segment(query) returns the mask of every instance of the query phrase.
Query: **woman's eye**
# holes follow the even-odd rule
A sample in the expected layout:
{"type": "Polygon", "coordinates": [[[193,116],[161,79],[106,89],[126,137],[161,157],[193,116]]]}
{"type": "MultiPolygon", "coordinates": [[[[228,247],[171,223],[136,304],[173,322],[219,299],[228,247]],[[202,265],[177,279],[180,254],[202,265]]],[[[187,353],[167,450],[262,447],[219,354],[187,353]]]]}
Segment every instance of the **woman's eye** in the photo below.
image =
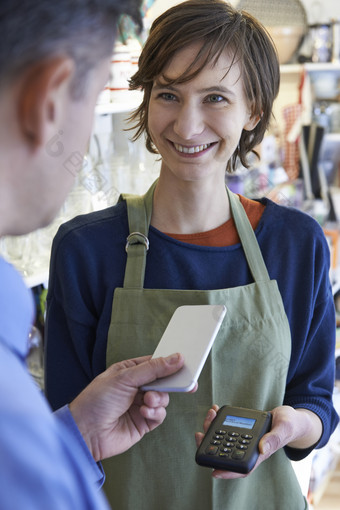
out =
{"type": "Polygon", "coordinates": [[[169,92],[165,92],[160,94],[159,93],[159,97],[165,100],[166,101],[174,101],[176,99],[175,95],[169,92]]]}
{"type": "Polygon", "coordinates": [[[215,103],[219,103],[226,100],[225,99],[223,96],[222,96],[218,94],[212,94],[208,96],[207,101],[208,102],[215,103]]]}

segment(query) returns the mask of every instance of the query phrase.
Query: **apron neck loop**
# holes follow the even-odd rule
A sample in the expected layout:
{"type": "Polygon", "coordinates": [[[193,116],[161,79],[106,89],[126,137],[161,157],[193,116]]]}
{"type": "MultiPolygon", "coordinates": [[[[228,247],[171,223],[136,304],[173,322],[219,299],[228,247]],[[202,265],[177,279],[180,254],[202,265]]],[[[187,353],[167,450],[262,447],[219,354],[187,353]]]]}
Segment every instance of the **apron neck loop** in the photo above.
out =
{"type": "Polygon", "coordinates": [[[266,266],[254,232],[244,209],[237,195],[232,192],[227,188],[228,196],[231,208],[231,211],[240,240],[251,272],[255,282],[264,281],[268,281],[270,280],[266,266]]]}
{"type": "Polygon", "coordinates": [[[148,190],[145,195],[141,196],[126,194],[121,195],[120,200],[126,200],[127,204],[129,231],[130,233],[127,239],[126,245],[127,259],[124,282],[124,288],[143,288],[144,284],[145,269],[146,263],[146,255],[149,248],[148,232],[151,219],[152,207],[154,190],[157,183],[157,179],[148,190]]]}

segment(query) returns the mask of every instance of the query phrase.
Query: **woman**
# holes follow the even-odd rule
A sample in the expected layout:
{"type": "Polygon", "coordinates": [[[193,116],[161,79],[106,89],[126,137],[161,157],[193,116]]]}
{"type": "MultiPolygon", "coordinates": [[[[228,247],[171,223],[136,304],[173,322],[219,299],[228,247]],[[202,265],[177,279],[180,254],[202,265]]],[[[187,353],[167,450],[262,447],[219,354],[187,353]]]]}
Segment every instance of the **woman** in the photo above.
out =
{"type": "Polygon", "coordinates": [[[131,81],[131,88],[143,88],[144,100],[133,116],[139,136],[145,133],[147,149],[162,155],[160,177],[143,197],[125,197],[113,208],[77,218],[62,227],[54,241],[48,299],[46,385],[52,407],[66,403],[95,376],[116,360],[152,353],[174,310],[182,304],[226,304],[227,315],[199,381],[196,395],[174,395],[165,423],[141,444],[106,464],[106,491],[114,508],[146,510],[171,509],[304,509],[306,504],[288,459],[300,459],[327,442],[338,421],[331,402],[334,377],[334,305],[328,277],[329,253],[321,228],[306,214],[274,204],[269,199],[254,201],[233,195],[225,187],[225,170],[232,171],[239,160],[247,166],[247,154],[260,143],[267,128],[279,84],[279,67],[275,50],[265,30],[255,19],[220,0],[194,0],[172,7],[154,22],[139,62],[139,69],[131,81]],[[262,463],[245,479],[214,480],[209,470],[195,466],[193,432],[200,429],[208,407],[212,402],[274,411],[271,438],[281,436],[281,442],[262,454],[262,463]]]}

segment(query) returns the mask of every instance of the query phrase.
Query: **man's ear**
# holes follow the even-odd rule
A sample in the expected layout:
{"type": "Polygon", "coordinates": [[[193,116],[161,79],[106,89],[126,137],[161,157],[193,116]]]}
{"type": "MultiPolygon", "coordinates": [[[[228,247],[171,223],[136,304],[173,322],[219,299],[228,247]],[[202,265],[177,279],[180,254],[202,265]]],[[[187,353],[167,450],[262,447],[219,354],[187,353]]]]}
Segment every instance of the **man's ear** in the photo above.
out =
{"type": "Polygon", "coordinates": [[[45,143],[53,133],[57,132],[61,121],[67,110],[70,91],[70,85],[74,71],[74,64],[73,60],[67,57],[60,56],[50,59],[42,60],[31,67],[22,77],[18,105],[18,121],[22,134],[33,149],[45,143]]]}

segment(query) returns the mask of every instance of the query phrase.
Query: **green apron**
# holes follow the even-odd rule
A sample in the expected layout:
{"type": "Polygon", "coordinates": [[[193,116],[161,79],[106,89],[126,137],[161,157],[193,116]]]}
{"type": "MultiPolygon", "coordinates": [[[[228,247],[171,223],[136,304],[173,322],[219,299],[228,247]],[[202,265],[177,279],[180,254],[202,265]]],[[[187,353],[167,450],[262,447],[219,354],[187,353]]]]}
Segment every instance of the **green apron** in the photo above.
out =
{"type": "Polygon", "coordinates": [[[290,329],[276,281],[270,281],[256,238],[245,212],[236,195],[227,190],[234,220],[255,283],[240,287],[214,290],[143,289],[148,246],[147,238],[151,215],[154,184],[143,197],[126,195],[130,234],[126,248],[128,254],[123,288],[117,288],[114,293],[111,322],[109,327],[106,366],[120,360],[152,353],[176,308],[185,304],[226,304],[227,314],[199,379],[199,388],[195,394],[171,394],[166,419],[162,425],[146,436],[126,453],[103,462],[106,474],[105,491],[113,510],[304,510],[306,505],[293,469],[283,450],[278,451],[246,478],[235,480],[213,480],[210,469],[196,465],[194,432],[201,430],[208,408],[214,403],[270,410],[282,404],[291,349],[290,329]]]}

